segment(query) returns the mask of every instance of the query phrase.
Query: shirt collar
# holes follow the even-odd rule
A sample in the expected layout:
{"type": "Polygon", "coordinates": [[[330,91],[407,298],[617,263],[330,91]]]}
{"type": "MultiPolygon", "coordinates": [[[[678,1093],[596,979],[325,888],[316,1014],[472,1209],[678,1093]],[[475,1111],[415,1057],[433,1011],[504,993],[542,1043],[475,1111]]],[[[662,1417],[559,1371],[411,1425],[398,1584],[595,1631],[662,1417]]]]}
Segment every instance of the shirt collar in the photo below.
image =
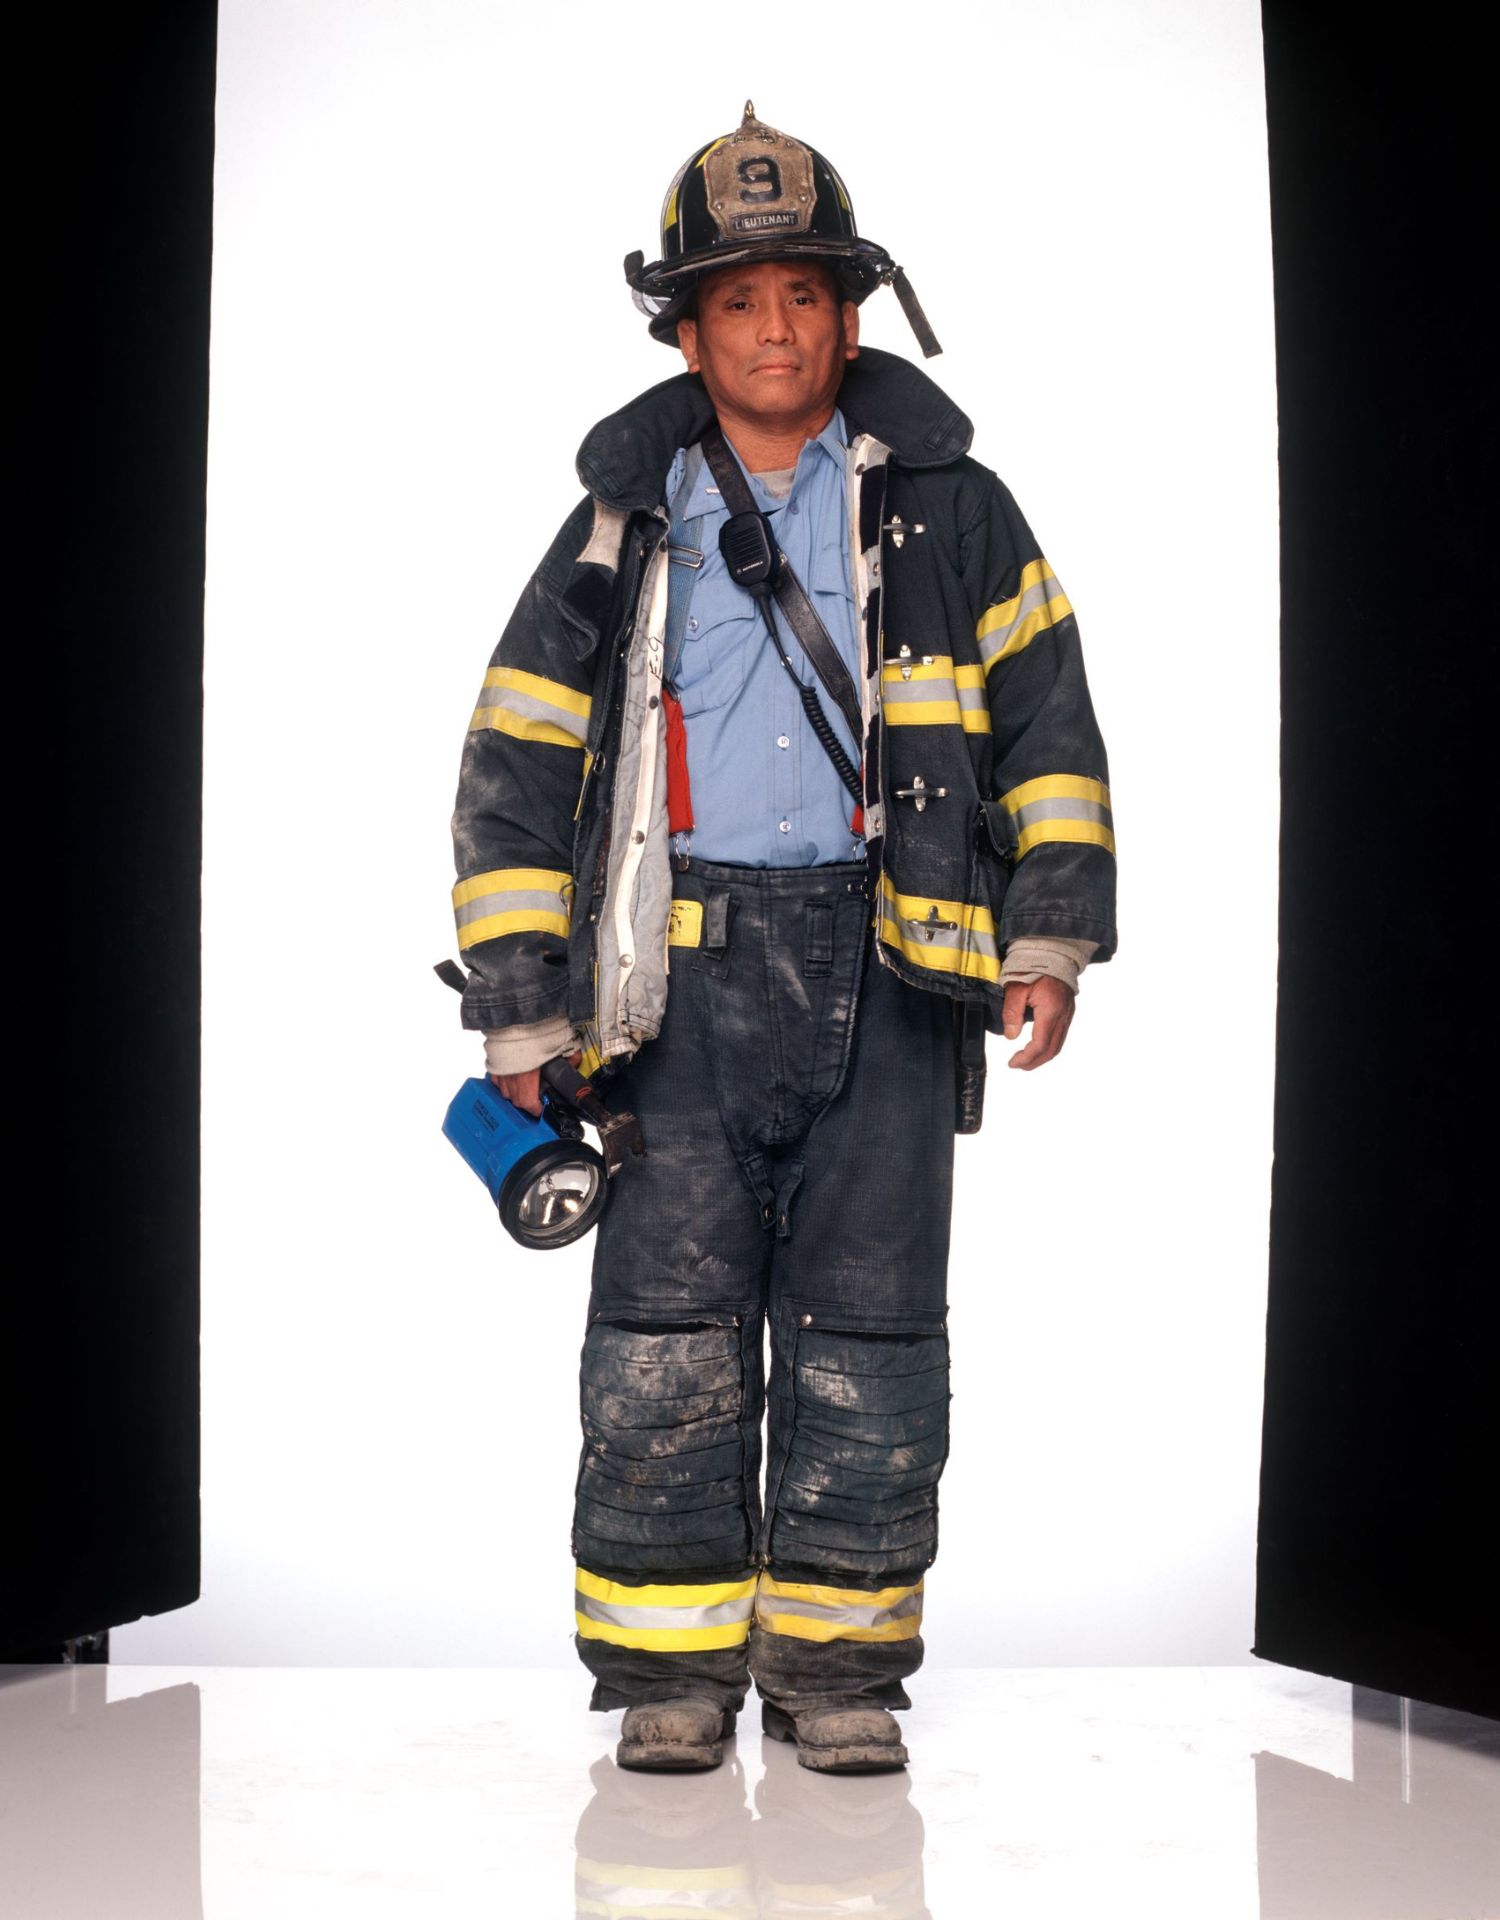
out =
{"type": "MultiPolygon", "coordinates": [[[[841,410],[836,406],[827,425],[814,439],[805,442],[798,461],[791,493],[781,500],[771,495],[752,474],[747,474],[756,504],[768,515],[776,513],[801,491],[811,470],[824,458],[832,461],[839,475],[844,471],[848,432],[841,410]]],[[[674,519],[681,523],[700,516],[727,513],[705,459],[701,463],[693,489],[674,511],[674,519]]],[[[677,449],[668,478],[667,500],[672,501],[686,469],[686,449],[677,449]]]]}

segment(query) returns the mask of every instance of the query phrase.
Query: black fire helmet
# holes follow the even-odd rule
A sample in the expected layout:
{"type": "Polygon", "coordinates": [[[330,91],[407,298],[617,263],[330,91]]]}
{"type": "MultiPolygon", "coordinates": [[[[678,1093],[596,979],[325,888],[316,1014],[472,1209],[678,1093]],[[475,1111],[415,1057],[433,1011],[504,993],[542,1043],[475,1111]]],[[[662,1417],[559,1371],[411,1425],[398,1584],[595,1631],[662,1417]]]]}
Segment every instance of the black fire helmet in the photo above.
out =
{"type": "Polygon", "coordinates": [[[648,266],[639,250],[625,257],[625,276],[653,337],[670,345],[677,343],[677,326],[701,272],[744,262],[802,257],[823,262],[832,270],[844,295],[858,305],[881,284],[891,283],[926,357],[942,351],[903,271],[883,248],[858,235],[848,192],[834,167],[818,151],[756,119],[752,102],[747,100],[740,128],[697,149],[678,171],[669,188],[661,214],[661,258],[648,266]]]}

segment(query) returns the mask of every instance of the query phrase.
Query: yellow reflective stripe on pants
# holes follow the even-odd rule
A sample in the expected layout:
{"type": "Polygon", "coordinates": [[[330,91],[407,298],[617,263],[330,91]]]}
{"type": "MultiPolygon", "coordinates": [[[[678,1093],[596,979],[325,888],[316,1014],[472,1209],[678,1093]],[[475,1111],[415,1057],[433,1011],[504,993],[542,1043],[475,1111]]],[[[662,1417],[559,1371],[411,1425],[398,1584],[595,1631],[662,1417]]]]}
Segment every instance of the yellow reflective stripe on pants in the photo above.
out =
{"type": "Polygon", "coordinates": [[[488,672],[470,724],[470,730],[490,728],[523,739],[580,748],[585,745],[592,696],[549,678],[514,668],[492,667],[488,672]]]}
{"type": "Polygon", "coordinates": [[[762,1572],[755,1597],[755,1621],[762,1630],[819,1642],[841,1639],[871,1642],[911,1639],[921,1631],[923,1583],[864,1590],[782,1581],[762,1572]]]}
{"type": "Polygon", "coordinates": [[[994,922],[988,906],[897,893],[887,875],[882,875],[879,902],[879,937],[911,963],[939,971],[991,981],[999,980],[1000,954],[994,922]]]}
{"type": "Polygon", "coordinates": [[[836,1916],[858,1916],[858,1920],[931,1920],[926,1902],[921,1857],[917,1857],[881,1871],[856,1873],[838,1882],[800,1882],[783,1880],[768,1872],[761,1884],[761,1905],[757,1910],[758,1920],[832,1920],[836,1916]]]}
{"type": "Polygon", "coordinates": [[[552,932],[566,938],[569,928],[569,903],[573,886],[571,874],[556,870],[521,868],[488,871],[459,882],[451,891],[460,950],[505,934],[537,931],[552,932]]]}
{"type": "Polygon", "coordinates": [[[984,667],[987,672],[1001,660],[1019,653],[1039,635],[1073,611],[1049,564],[1040,556],[1023,570],[1018,593],[986,610],[976,626],[976,637],[984,667]]]}
{"type": "Polygon", "coordinates": [[[575,1619],[578,1633],[585,1638],[603,1640],[617,1645],[659,1651],[687,1651],[734,1646],[748,1639],[756,1582],[753,1572],[733,1582],[628,1585],[576,1568],[575,1619]]]}
{"type": "Polygon", "coordinates": [[[1031,848],[1046,841],[1095,844],[1115,852],[1109,789],[1096,778],[1072,775],[1049,775],[1025,782],[1003,795],[1000,801],[1010,814],[1016,834],[1016,858],[1024,856],[1031,848]]]}
{"type": "Polygon", "coordinates": [[[724,1920],[753,1920],[761,1911],[752,1886],[750,1861],[742,1859],[722,1864],[691,1865],[679,1868],[632,1862],[598,1861],[579,1853],[575,1863],[575,1912],[614,1920],[672,1920],[678,1915],[718,1915],[724,1920]]]}

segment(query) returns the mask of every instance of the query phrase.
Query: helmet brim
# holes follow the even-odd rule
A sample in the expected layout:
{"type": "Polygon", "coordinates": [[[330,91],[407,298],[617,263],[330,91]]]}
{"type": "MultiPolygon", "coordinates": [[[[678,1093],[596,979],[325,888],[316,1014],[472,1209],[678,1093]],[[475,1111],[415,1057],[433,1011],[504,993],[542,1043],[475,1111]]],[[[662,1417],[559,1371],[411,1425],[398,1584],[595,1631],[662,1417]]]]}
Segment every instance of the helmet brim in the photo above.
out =
{"type": "Polygon", "coordinates": [[[630,282],[636,306],[647,315],[652,337],[669,345],[677,344],[677,323],[688,307],[701,275],[726,267],[773,259],[803,259],[821,263],[831,270],[843,296],[858,305],[882,284],[895,267],[887,251],[875,243],[858,237],[847,241],[811,236],[793,238],[783,236],[748,242],[740,246],[715,245],[670,262],[659,261],[639,269],[630,282]]]}

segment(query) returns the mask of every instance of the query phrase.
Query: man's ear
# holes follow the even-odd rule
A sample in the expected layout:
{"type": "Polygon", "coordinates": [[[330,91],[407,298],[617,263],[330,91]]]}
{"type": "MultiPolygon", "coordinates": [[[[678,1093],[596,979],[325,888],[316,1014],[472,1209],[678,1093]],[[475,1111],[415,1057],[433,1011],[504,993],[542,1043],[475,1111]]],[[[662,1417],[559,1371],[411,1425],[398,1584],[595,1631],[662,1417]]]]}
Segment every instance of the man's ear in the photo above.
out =
{"type": "Polygon", "coordinates": [[[697,352],[697,324],[695,320],[684,318],[677,322],[677,341],[686,361],[688,372],[695,373],[699,371],[697,352]]]}
{"type": "Polygon", "coordinates": [[[845,339],[845,358],[851,360],[858,356],[859,310],[854,302],[846,300],[842,304],[842,311],[845,339]]]}

